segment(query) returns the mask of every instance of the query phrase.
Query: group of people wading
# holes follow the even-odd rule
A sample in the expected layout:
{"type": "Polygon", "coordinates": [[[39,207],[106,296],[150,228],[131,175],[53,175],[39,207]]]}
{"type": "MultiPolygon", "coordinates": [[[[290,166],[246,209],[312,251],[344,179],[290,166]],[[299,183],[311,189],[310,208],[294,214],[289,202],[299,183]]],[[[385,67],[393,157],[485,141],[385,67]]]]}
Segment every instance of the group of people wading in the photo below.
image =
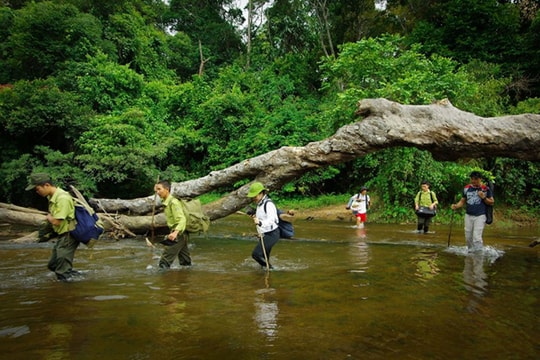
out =
{"type": "MultiPolygon", "coordinates": [[[[75,205],[72,196],[60,187],[56,185],[47,173],[34,173],[29,176],[29,184],[25,190],[35,190],[40,196],[48,198],[48,212],[46,218],[46,229],[50,226],[51,231],[40,231],[40,241],[47,241],[54,234],[56,240],[47,267],[54,273],[59,281],[69,281],[81,274],[73,269],[74,254],[80,243],[69,234],[75,228],[75,205]]],[[[177,258],[181,266],[190,266],[192,262],[188,245],[189,234],[186,230],[186,217],[179,200],[171,194],[171,185],[169,181],[161,180],[154,187],[154,191],[161,199],[169,232],[161,243],[165,246],[158,264],[160,271],[168,270],[177,258]]],[[[271,250],[280,238],[278,209],[268,196],[268,191],[261,182],[254,182],[250,187],[247,195],[257,206],[255,213],[251,215],[257,229],[258,237],[258,242],[252,253],[252,258],[263,267],[267,269],[273,269],[269,261],[271,250]]],[[[289,220],[294,214],[290,211],[282,216],[289,216],[289,220]]]]}
{"type": "MultiPolygon", "coordinates": [[[[486,223],[491,222],[488,216],[490,209],[494,204],[494,199],[492,189],[483,183],[483,176],[479,171],[474,171],[469,174],[470,179],[470,183],[463,188],[460,199],[457,203],[451,205],[452,211],[465,206],[465,216],[464,225],[466,243],[469,252],[477,252],[483,250],[483,231],[486,223]]],[[[422,181],[420,190],[416,195],[414,201],[414,207],[417,218],[417,232],[427,234],[433,217],[435,216],[437,209],[439,203],[435,192],[430,189],[431,184],[427,181],[422,181]]],[[[364,185],[358,194],[351,196],[346,207],[347,210],[351,210],[356,219],[356,228],[363,228],[367,218],[367,211],[371,205],[371,199],[367,193],[368,188],[364,185]]]]}
{"type": "MultiPolygon", "coordinates": [[[[39,195],[48,199],[47,223],[58,236],[48,263],[48,268],[55,273],[58,280],[68,281],[81,273],[73,270],[73,258],[79,242],[70,235],[75,217],[74,200],[68,192],[55,185],[49,175],[44,173],[30,174],[27,190],[35,190],[39,195]]],[[[163,243],[165,247],[158,264],[160,270],[168,270],[177,257],[181,266],[191,266],[191,258],[188,245],[189,234],[186,230],[186,218],[179,200],[172,196],[170,181],[162,180],[155,185],[154,191],[161,198],[169,232],[163,243]]],[[[465,238],[469,252],[481,251],[483,247],[482,237],[489,208],[494,204],[492,189],[483,184],[481,172],[473,171],[470,175],[470,183],[463,188],[460,201],[451,205],[452,211],[465,206],[465,238]]],[[[268,270],[273,268],[270,262],[271,250],[281,237],[279,227],[280,213],[268,195],[268,190],[261,182],[255,182],[250,186],[247,196],[257,205],[254,213],[250,215],[258,233],[258,242],[252,252],[252,258],[264,268],[268,270]]],[[[427,233],[438,204],[437,196],[430,188],[430,183],[424,180],[415,198],[415,209],[417,216],[417,231],[427,233]]],[[[367,218],[367,212],[371,205],[371,200],[364,185],[358,193],[350,197],[346,208],[352,211],[356,219],[356,227],[363,228],[367,218]]]]}

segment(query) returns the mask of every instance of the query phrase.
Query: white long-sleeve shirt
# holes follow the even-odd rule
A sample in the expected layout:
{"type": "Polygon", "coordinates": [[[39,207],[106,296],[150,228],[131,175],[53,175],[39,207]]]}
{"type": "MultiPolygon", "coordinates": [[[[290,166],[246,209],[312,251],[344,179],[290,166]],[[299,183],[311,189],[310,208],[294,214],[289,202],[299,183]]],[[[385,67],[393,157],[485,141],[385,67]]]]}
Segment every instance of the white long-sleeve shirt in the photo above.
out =
{"type": "Polygon", "coordinates": [[[349,200],[347,206],[347,208],[351,208],[355,213],[359,213],[361,214],[366,213],[370,202],[370,198],[369,195],[360,193],[352,196],[349,200]]]}
{"type": "Polygon", "coordinates": [[[257,229],[259,233],[266,233],[274,230],[278,227],[279,217],[278,219],[277,209],[272,201],[271,202],[269,198],[266,194],[257,205],[256,214],[257,219],[260,221],[260,225],[257,225],[257,229]]]}

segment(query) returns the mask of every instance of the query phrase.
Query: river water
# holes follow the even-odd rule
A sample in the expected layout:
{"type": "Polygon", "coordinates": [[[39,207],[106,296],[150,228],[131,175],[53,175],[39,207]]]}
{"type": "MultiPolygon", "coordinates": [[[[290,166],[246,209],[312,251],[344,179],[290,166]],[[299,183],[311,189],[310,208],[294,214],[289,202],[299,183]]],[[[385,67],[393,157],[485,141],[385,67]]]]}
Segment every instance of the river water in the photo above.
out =
{"type": "Polygon", "coordinates": [[[297,239],[279,241],[270,255],[275,269],[267,273],[249,257],[256,241],[251,220],[235,215],[214,222],[207,237],[191,237],[192,267],[182,269],[176,264],[170,272],[158,273],[156,267],[161,250],[147,247],[143,240],[100,241],[91,249],[81,245],[75,256],[75,267],[84,274],[72,283],[57,282],[46,267],[52,244],[18,244],[0,241],[0,354],[7,359],[368,359],[538,359],[540,355],[540,245],[532,249],[527,246],[538,234],[538,229],[486,230],[484,236],[486,248],[482,255],[468,255],[465,250],[462,225],[454,225],[448,248],[449,228],[441,225],[432,226],[432,234],[415,234],[413,225],[391,225],[367,224],[365,229],[354,229],[349,222],[297,220],[297,239]]]}

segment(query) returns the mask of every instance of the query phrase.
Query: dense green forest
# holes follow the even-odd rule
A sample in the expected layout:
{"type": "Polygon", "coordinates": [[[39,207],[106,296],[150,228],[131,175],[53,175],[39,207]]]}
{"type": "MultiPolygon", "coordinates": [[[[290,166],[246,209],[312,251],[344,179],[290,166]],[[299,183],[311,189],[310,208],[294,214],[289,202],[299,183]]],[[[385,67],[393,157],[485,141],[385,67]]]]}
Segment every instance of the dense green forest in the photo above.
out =
{"type": "MultiPolygon", "coordinates": [[[[62,183],[75,182],[88,196],[132,198],[151,194],[156,177],[180,181],[196,178],[282,146],[301,146],[330,136],[341,126],[356,120],[354,112],[358,99],[383,97],[404,104],[427,104],[447,97],[455,107],[483,116],[540,112],[540,4],[534,0],[389,0],[385,1],[345,0],[169,0],[56,0],[48,1],[4,0],[0,1],[0,201],[30,205],[35,195],[23,192],[28,174],[33,171],[46,171],[62,183]]],[[[539,164],[508,158],[472,158],[458,162],[438,162],[427,152],[412,148],[386,149],[351,162],[307,174],[282,188],[279,196],[288,197],[352,193],[365,184],[381,198],[388,218],[407,212],[423,178],[431,181],[443,205],[453,200],[472,169],[481,169],[495,181],[497,201],[530,211],[540,210],[539,164]]],[[[230,184],[228,191],[242,184],[230,184]]]]}

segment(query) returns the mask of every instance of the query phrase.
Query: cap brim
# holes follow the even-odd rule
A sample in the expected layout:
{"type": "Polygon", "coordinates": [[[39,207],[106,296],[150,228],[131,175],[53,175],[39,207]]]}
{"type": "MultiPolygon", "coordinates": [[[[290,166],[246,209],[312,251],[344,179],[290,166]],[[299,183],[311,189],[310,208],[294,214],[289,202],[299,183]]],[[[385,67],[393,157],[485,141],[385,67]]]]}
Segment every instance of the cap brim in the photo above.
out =
{"type": "Polygon", "coordinates": [[[267,188],[263,188],[259,190],[257,190],[253,192],[252,191],[248,192],[247,196],[248,198],[252,198],[256,196],[262,192],[263,191],[268,191],[268,189],[267,188]]]}
{"type": "Polygon", "coordinates": [[[37,186],[35,185],[28,185],[25,189],[27,191],[32,190],[37,186]]]}

